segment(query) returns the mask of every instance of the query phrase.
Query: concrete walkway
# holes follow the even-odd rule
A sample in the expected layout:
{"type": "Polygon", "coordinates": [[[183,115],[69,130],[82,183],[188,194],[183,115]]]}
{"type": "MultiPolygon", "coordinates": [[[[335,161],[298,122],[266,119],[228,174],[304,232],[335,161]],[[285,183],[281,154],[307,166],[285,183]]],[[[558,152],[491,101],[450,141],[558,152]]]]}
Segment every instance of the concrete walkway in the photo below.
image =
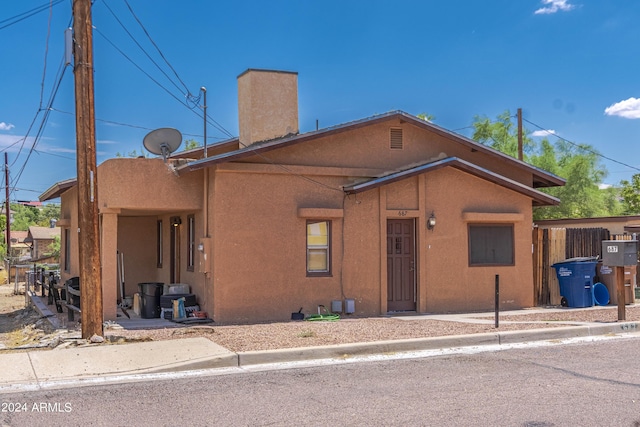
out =
{"type": "MultiPolygon", "coordinates": [[[[90,379],[208,369],[245,367],[254,365],[327,359],[341,359],[358,356],[493,345],[499,345],[627,333],[640,331],[640,322],[619,322],[615,323],[591,323],[573,326],[452,336],[348,344],[263,351],[233,352],[205,338],[193,338],[112,345],[105,344],[99,345],[93,344],[42,351],[36,350],[22,352],[0,351],[0,366],[4,366],[0,381],[0,392],[8,392],[26,387],[36,389],[55,383],[62,384],[90,379]]],[[[478,320],[485,322],[493,322],[492,316],[476,313],[472,314],[407,316],[408,320],[423,317],[441,320],[474,322],[478,320]]],[[[530,309],[500,314],[529,314],[530,309]]],[[[36,309],[49,309],[45,306],[36,309]]]]}

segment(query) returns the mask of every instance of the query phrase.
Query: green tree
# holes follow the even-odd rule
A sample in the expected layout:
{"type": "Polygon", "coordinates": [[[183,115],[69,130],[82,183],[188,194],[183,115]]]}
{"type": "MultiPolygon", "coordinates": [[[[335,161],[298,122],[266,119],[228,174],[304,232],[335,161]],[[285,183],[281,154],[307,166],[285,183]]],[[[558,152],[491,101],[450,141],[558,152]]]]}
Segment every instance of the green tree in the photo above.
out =
{"type": "Polygon", "coordinates": [[[534,219],[565,218],[576,218],[606,216],[612,215],[613,208],[607,205],[607,192],[600,189],[600,185],[607,174],[606,169],[601,165],[599,155],[590,146],[582,144],[575,146],[559,139],[552,147],[548,141],[545,141],[544,157],[540,158],[536,155],[532,156],[530,160],[533,165],[553,173],[566,179],[566,186],[549,188],[542,191],[561,199],[560,206],[535,208],[534,219]],[[555,165],[551,163],[549,158],[552,153],[555,158],[555,165]],[[550,146],[553,150],[548,152],[550,146]]]}
{"type": "Polygon", "coordinates": [[[184,141],[185,150],[189,150],[197,148],[203,145],[200,142],[193,139],[189,139],[184,141]]]}
{"type": "Polygon", "coordinates": [[[11,209],[14,213],[13,216],[13,222],[11,225],[12,230],[20,231],[24,231],[28,230],[29,226],[37,225],[40,218],[40,214],[39,210],[35,207],[31,206],[25,206],[21,204],[11,204],[11,209]]]}
{"type": "Polygon", "coordinates": [[[145,158],[147,157],[147,154],[141,146],[139,154],[135,149],[125,154],[118,152],[117,151],[115,157],[122,158],[127,157],[132,158],[136,158],[140,157],[145,158]]]}
{"type": "MultiPolygon", "coordinates": [[[[498,116],[495,122],[486,117],[475,116],[473,125],[474,129],[472,137],[474,140],[511,156],[517,158],[518,154],[518,143],[517,126],[512,123],[512,116],[509,110],[507,110],[498,116]]],[[[533,140],[526,135],[523,130],[523,152],[525,156],[533,150],[535,144],[533,140]]]]}
{"type": "Polygon", "coordinates": [[[54,236],[54,242],[49,245],[48,250],[51,256],[56,257],[54,258],[59,258],[60,254],[61,244],[61,239],[59,235],[54,236]]]}
{"type": "Polygon", "coordinates": [[[635,215],[640,214],[640,174],[634,174],[630,182],[626,180],[622,180],[620,183],[621,187],[620,191],[620,195],[622,199],[623,213],[629,215],[635,215]]]}
{"type": "Polygon", "coordinates": [[[432,115],[427,113],[421,113],[417,115],[417,117],[423,120],[428,122],[432,122],[435,120],[435,116],[432,115]]]}
{"type": "MultiPolygon", "coordinates": [[[[559,139],[553,144],[546,137],[538,143],[526,135],[527,131],[523,130],[523,146],[524,160],[530,164],[564,178],[566,182],[566,186],[540,189],[546,193],[559,198],[561,202],[560,206],[534,208],[534,219],[591,217],[613,215],[620,210],[611,191],[602,191],[599,186],[608,173],[600,161],[599,154],[588,144],[575,144],[559,139]]],[[[517,126],[513,125],[511,113],[507,110],[492,121],[485,117],[475,117],[473,139],[513,157],[517,157],[518,149],[517,126]]]]}
{"type": "Polygon", "coordinates": [[[46,227],[50,227],[50,222],[52,219],[59,220],[60,218],[60,204],[45,204],[39,212],[39,218],[37,222],[37,225],[46,227]]]}

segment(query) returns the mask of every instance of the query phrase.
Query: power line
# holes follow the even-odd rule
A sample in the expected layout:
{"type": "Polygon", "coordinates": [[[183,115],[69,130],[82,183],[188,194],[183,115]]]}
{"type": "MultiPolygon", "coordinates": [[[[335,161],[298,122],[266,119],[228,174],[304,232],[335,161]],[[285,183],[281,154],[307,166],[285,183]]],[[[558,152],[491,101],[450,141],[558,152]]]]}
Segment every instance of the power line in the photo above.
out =
{"type": "Polygon", "coordinates": [[[76,158],[65,156],[58,154],[51,153],[51,152],[35,150],[34,148],[34,152],[38,154],[48,155],[51,156],[75,161],[76,159],[76,158]]]}
{"type": "MultiPolygon", "coordinates": [[[[127,54],[118,47],[103,33],[97,28],[94,28],[94,31],[104,38],[108,43],[137,68],[146,76],[157,85],[173,98],[181,104],[189,109],[189,110],[194,112],[198,117],[203,118],[203,116],[197,111],[192,109],[184,102],[158,81],[155,79],[140,66],[133,61],[127,54]]],[[[211,119],[206,121],[224,134],[228,135],[229,137],[233,137],[233,135],[223,127],[216,122],[215,120],[211,119]]]]}
{"type": "Polygon", "coordinates": [[[47,33],[45,45],[45,50],[43,70],[40,95],[40,102],[39,107],[42,108],[42,103],[44,91],[45,81],[47,66],[48,52],[50,36],[53,5],[51,4],[49,11],[49,15],[47,27],[47,33]]]}
{"type": "Polygon", "coordinates": [[[175,69],[171,65],[162,52],[158,46],[151,37],[149,33],[144,26],[140,20],[136,15],[127,0],[124,1],[133,17],[140,26],[146,35],[149,40],[156,49],[162,58],[169,67],[173,72],[185,89],[187,93],[187,95],[191,95],[189,89],[179,76],[175,69]]]}
{"type": "MultiPolygon", "coordinates": [[[[559,139],[575,147],[605,159],[612,162],[626,167],[640,172],[640,168],[636,167],[614,159],[609,157],[602,154],[597,151],[590,149],[583,144],[578,144],[564,138],[555,133],[552,134],[559,139]]],[[[541,130],[547,131],[547,129],[540,126],[524,118],[523,120],[541,130]]]]}
{"type": "MultiPolygon", "coordinates": [[[[53,88],[42,119],[40,126],[25,160],[13,182],[14,187],[18,182],[22,175],[31,156],[41,137],[50,114],[52,106],[57,94],[64,76],[66,68],[64,64],[64,57],[61,63],[61,72],[59,72],[59,77],[56,84],[53,88]]],[[[26,140],[26,135],[24,139],[26,140]]]]}
{"type": "MultiPolygon", "coordinates": [[[[171,70],[184,88],[186,93],[180,93],[185,97],[185,102],[176,96],[137,64],[133,60],[129,55],[125,54],[123,50],[119,48],[102,32],[95,27],[95,31],[100,35],[122,55],[146,76],[155,83],[176,100],[194,112],[199,118],[205,118],[200,112],[195,110],[200,100],[201,95],[197,96],[192,95],[187,86],[180,77],[175,69],[169,62],[158,46],[154,41],[127,1],[125,0],[127,7],[161,57],[171,70]]],[[[178,90],[182,92],[178,86],[162,69],[157,62],[152,59],[150,55],[135,38],[120,19],[115,14],[111,8],[104,2],[107,8],[120,25],[134,42],[160,71],[178,90]]],[[[220,123],[207,114],[206,121],[215,128],[229,137],[234,137],[234,135],[223,127],[220,123]]]]}
{"type": "MultiPolygon", "coordinates": [[[[166,78],[180,91],[182,90],[167,74],[157,63],[138,41],[136,39],[133,35],[126,27],[124,24],[113,11],[109,6],[107,2],[103,2],[103,3],[107,9],[126,33],[134,42],[146,56],[166,78]]],[[[189,90],[183,85],[185,87],[187,94],[189,94],[189,90]]],[[[183,82],[180,80],[181,84],[183,82]]]]}
{"type": "Polygon", "coordinates": [[[0,25],[6,23],[8,24],[0,26],[0,30],[4,29],[10,26],[18,23],[52,7],[64,1],[65,0],[52,0],[52,1],[36,7],[28,11],[22,13],[13,17],[8,18],[0,21],[0,25]]]}
{"type": "MultiPolygon", "coordinates": [[[[130,124],[109,120],[96,118],[96,121],[108,124],[125,127],[150,131],[155,129],[143,126],[130,124]]],[[[51,108],[52,111],[64,114],[71,115],[76,114],[71,112],[60,110],[55,108],[51,108]]],[[[200,134],[194,134],[181,132],[183,136],[200,137],[204,136],[200,134]]],[[[207,139],[213,139],[222,140],[227,138],[217,137],[212,137],[208,136],[207,139]]]]}

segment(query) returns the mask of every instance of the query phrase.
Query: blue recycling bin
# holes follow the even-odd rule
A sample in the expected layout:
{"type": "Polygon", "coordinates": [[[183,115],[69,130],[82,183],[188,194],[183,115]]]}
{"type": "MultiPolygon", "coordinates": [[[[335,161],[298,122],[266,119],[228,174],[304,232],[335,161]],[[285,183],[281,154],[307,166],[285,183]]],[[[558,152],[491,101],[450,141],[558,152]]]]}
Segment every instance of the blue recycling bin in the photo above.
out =
{"type": "Polygon", "coordinates": [[[595,268],[597,261],[593,258],[573,258],[551,265],[555,268],[560,287],[560,294],[566,301],[566,306],[575,308],[584,307],[590,307],[594,305],[594,295],[592,290],[595,273],[595,268]]]}

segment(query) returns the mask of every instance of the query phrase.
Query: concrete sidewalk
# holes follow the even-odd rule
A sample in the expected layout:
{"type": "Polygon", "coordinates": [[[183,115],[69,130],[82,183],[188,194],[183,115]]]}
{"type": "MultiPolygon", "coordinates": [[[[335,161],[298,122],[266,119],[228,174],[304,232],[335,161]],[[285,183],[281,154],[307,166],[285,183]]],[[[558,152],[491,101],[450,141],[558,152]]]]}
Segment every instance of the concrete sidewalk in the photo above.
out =
{"type": "MultiPolygon", "coordinates": [[[[328,359],[342,360],[352,357],[372,355],[383,355],[430,350],[522,343],[640,332],[640,322],[618,322],[614,323],[587,323],[576,326],[571,326],[450,336],[335,345],[262,351],[233,352],[205,338],[193,338],[121,344],[88,344],[82,346],[20,352],[0,351],[0,366],[4,367],[0,380],[0,392],[29,388],[36,389],[51,385],[91,379],[185,371],[224,368],[240,368],[255,365],[328,359]]],[[[413,320],[420,317],[439,318],[446,316],[449,321],[477,321],[478,313],[468,315],[412,316],[413,320]]],[[[519,312],[531,313],[531,309],[519,312]]],[[[482,321],[494,321],[487,318],[482,321]]]]}
{"type": "Polygon", "coordinates": [[[238,366],[238,355],[204,338],[189,338],[179,340],[150,342],[116,345],[101,345],[89,344],[80,347],[22,352],[11,352],[7,351],[0,353],[0,365],[5,367],[0,378],[0,390],[9,388],[16,385],[35,385],[48,382],[61,382],[91,378],[102,378],[108,376],[120,376],[217,368],[238,366]]]}
{"type": "Polygon", "coordinates": [[[205,338],[193,338],[124,344],[90,344],[78,347],[48,350],[39,350],[17,353],[8,351],[0,352],[0,365],[6,367],[0,379],[0,393],[27,388],[36,389],[91,379],[174,372],[222,368],[239,368],[255,365],[328,359],[342,360],[353,357],[380,354],[385,355],[417,351],[498,345],[628,333],[640,331],[640,325],[637,321],[611,324],[599,324],[453,336],[360,343],[263,351],[254,351],[234,353],[205,338]]]}

